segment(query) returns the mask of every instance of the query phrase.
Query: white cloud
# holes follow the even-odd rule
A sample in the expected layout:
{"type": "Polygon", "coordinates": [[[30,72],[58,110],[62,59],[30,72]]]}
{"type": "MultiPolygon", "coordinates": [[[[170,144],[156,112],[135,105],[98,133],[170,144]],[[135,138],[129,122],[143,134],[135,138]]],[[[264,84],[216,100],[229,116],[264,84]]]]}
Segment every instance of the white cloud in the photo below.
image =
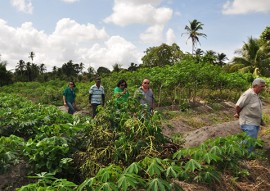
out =
{"type": "Polygon", "coordinates": [[[39,64],[44,63],[49,71],[51,70],[53,66],[61,67],[65,63],[72,59],[74,63],[83,62],[87,69],[90,65],[96,69],[100,66],[103,66],[111,69],[113,64],[118,63],[127,68],[131,62],[140,64],[141,53],[133,44],[122,38],[117,36],[109,36],[104,29],[97,29],[93,24],[82,25],[70,19],[65,18],[58,21],[55,30],[52,34],[47,34],[34,28],[31,22],[23,23],[19,28],[14,28],[8,25],[5,21],[0,19],[0,32],[1,36],[0,41],[1,59],[8,61],[7,69],[15,69],[15,68],[19,60],[23,60],[26,62],[31,61],[28,57],[31,51],[35,52],[34,63],[39,64]]]}
{"type": "Polygon", "coordinates": [[[162,37],[163,37],[162,33],[163,33],[164,26],[162,25],[154,25],[150,27],[144,32],[145,33],[140,34],[140,38],[143,43],[149,43],[147,44],[157,45],[161,43],[162,43],[163,39],[162,37]]]}
{"type": "Polygon", "coordinates": [[[169,28],[166,33],[166,42],[168,45],[172,45],[170,44],[176,43],[176,36],[173,30],[174,29],[169,28]]]}
{"type": "Polygon", "coordinates": [[[74,3],[80,0],[60,0],[67,3],[74,3]]]}
{"type": "Polygon", "coordinates": [[[158,7],[162,0],[128,0],[130,1],[122,0],[115,0],[115,2],[112,15],[104,19],[104,22],[109,23],[113,23],[120,26],[126,26],[132,24],[144,24],[149,26],[145,31],[140,34],[140,39],[143,43],[147,43],[153,45],[158,45],[164,41],[163,37],[164,27],[169,21],[172,17],[173,13],[173,9],[162,7],[158,7]]]}
{"type": "Polygon", "coordinates": [[[64,37],[67,39],[71,38],[69,37],[73,37],[72,43],[73,42],[81,42],[87,40],[91,40],[104,39],[108,38],[108,34],[106,33],[105,29],[101,29],[99,30],[92,24],[82,25],[73,20],[72,20],[68,18],[63,18],[57,22],[54,34],[54,36],[64,37]],[[75,36],[75,40],[74,38],[75,36]]]}
{"type": "Polygon", "coordinates": [[[105,42],[104,46],[101,46],[101,44],[97,44],[93,45],[90,49],[82,49],[80,50],[80,54],[84,55],[85,57],[84,56],[85,63],[88,63],[95,68],[102,66],[112,69],[112,65],[116,64],[116,63],[120,64],[125,68],[126,68],[131,65],[129,64],[132,62],[140,64],[141,62],[142,53],[138,51],[136,47],[131,43],[127,41],[123,38],[119,36],[112,36],[106,41],[105,42]]]}
{"type": "Polygon", "coordinates": [[[234,0],[232,1],[227,1],[223,6],[222,14],[245,14],[259,12],[270,12],[270,1],[268,0],[234,0]]]}
{"type": "Polygon", "coordinates": [[[155,6],[159,4],[161,2],[158,0],[149,0],[145,1],[141,0],[139,1],[133,0],[129,1],[121,0],[116,0],[113,9],[113,14],[103,20],[107,23],[113,23],[117,25],[124,26],[131,24],[137,23],[142,24],[165,24],[171,19],[172,15],[172,10],[168,8],[156,8],[155,6]]]}
{"type": "Polygon", "coordinates": [[[20,11],[31,14],[33,10],[33,6],[32,5],[31,0],[11,0],[11,4],[15,7],[20,11]]]}

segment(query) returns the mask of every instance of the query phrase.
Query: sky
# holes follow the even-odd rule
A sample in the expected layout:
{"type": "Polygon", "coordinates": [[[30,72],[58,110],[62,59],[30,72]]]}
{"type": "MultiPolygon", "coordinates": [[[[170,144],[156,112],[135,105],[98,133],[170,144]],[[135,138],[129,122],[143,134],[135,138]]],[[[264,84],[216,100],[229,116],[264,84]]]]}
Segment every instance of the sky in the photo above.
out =
{"type": "Polygon", "coordinates": [[[7,70],[14,71],[19,61],[32,62],[29,56],[31,51],[35,53],[33,62],[39,65],[43,63],[50,72],[54,66],[59,67],[71,60],[75,63],[83,63],[86,69],[91,66],[95,69],[102,66],[112,70],[112,66],[116,63],[127,69],[131,63],[140,64],[147,48],[158,46],[164,43],[170,45],[175,42],[183,52],[191,52],[191,42],[185,34],[185,26],[195,19],[203,24],[203,28],[200,32],[206,34],[207,38],[199,37],[200,43],[196,46],[204,51],[210,50],[227,55],[229,61],[236,55],[235,51],[242,47],[249,37],[258,38],[265,28],[270,25],[270,0],[0,0],[0,60],[7,62],[7,70]]]}

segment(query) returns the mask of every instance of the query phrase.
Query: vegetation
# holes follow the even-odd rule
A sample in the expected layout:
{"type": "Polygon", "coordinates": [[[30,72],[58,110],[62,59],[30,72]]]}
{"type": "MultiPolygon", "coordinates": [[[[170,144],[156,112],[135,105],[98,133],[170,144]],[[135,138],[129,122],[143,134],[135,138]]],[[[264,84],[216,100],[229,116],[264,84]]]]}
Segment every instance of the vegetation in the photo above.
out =
{"type": "Polygon", "coordinates": [[[1,101],[0,113],[2,117],[0,127],[4,129],[0,143],[3,148],[0,153],[3,159],[9,157],[9,160],[2,160],[3,171],[9,170],[13,164],[19,161],[27,161],[29,173],[37,175],[28,177],[39,181],[21,187],[17,190],[51,190],[60,188],[78,190],[128,190],[132,189],[167,190],[182,189],[172,179],[210,183],[219,181],[220,173],[225,170],[232,170],[238,175],[240,168],[238,164],[240,159],[254,157],[246,148],[253,144],[262,144],[255,140],[251,139],[244,145],[239,144],[244,137],[240,135],[210,140],[196,148],[182,149],[165,137],[161,134],[160,117],[157,112],[150,116],[147,109],[138,107],[135,99],[123,105],[118,105],[113,100],[107,103],[107,107],[101,109],[96,118],[92,119],[86,116],[73,116],[61,112],[54,107],[33,104],[24,98],[2,93],[0,97],[1,101]],[[169,151],[165,148],[174,144],[174,149],[169,151]],[[23,133],[15,127],[25,128],[23,133]],[[6,116],[14,116],[13,120],[6,116]],[[25,116],[20,118],[15,116],[25,116]],[[39,119],[44,121],[39,123],[39,119]]]}
{"type": "MultiPolygon", "coordinates": [[[[213,103],[225,100],[236,100],[242,91],[246,89],[257,75],[269,76],[269,26],[264,30],[259,40],[251,38],[241,49],[241,57],[235,59],[232,65],[225,64],[226,55],[209,50],[205,52],[199,49],[195,50],[195,46],[200,36],[207,37],[204,33],[197,32],[202,29],[203,24],[194,19],[185,29],[192,41],[192,54],[184,54],[176,43],[170,46],[165,44],[147,49],[143,58],[143,64],[139,65],[132,63],[128,69],[123,69],[119,63],[114,64],[113,71],[101,66],[96,71],[90,66],[85,73],[83,63],[75,63],[71,60],[63,64],[61,68],[54,67],[53,72],[47,72],[44,64],[36,65],[34,61],[35,53],[30,51],[29,57],[31,62],[19,61],[14,73],[6,71],[6,62],[0,62],[1,86],[0,95],[0,173],[10,172],[16,165],[24,163],[26,172],[33,181],[29,184],[20,186],[19,191],[38,190],[76,190],[80,191],[89,190],[140,190],[182,190],[176,180],[209,184],[220,182],[222,172],[229,172],[236,178],[248,175],[239,164],[242,159],[249,160],[261,155],[247,152],[251,144],[261,146],[260,140],[251,139],[242,134],[209,140],[197,147],[185,149],[171,138],[163,135],[161,123],[164,116],[159,112],[149,113],[147,108],[139,104],[137,99],[131,96],[128,102],[119,104],[114,100],[113,91],[118,79],[126,79],[132,96],[144,78],[150,78],[156,102],[158,107],[176,105],[183,112],[187,111],[200,100],[213,103]],[[62,94],[68,80],[75,80],[78,108],[88,109],[88,91],[93,82],[95,75],[101,76],[103,85],[106,91],[106,102],[105,107],[99,107],[99,114],[93,119],[86,115],[70,115],[60,110],[56,107],[62,105],[62,94]],[[252,74],[257,68],[260,73],[252,74]],[[248,141],[242,143],[243,138],[248,141]]],[[[269,83],[269,78],[263,77],[269,83]]]]}

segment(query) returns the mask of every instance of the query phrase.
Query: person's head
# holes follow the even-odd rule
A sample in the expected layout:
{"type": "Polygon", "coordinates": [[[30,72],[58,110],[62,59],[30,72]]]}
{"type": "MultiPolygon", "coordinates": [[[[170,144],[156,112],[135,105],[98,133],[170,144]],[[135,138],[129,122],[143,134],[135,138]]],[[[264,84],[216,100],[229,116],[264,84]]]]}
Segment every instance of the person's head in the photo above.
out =
{"type": "Polygon", "coordinates": [[[257,94],[261,92],[265,87],[266,83],[265,80],[264,80],[260,78],[256,78],[252,83],[252,87],[254,90],[256,94],[257,92],[257,94]]]}
{"type": "Polygon", "coordinates": [[[97,88],[98,87],[100,87],[101,83],[101,78],[97,77],[95,80],[97,88]]]}
{"type": "Polygon", "coordinates": [[[122,79],[117,83],[117,87],[121,88],[122,89],[127,88],[127,84],[125,80],[123,79],[122,79]]]}
{"type": "Polygon", "coordinates": [[[70,88],[74,88],[76,86],[74,82],[75,81],[71,81],[70,80],[69,85],[70,88]]]}
{"type": "Polygon", "coordinates": [[[150,81],[149,79],[144,79],[142,82],[142,87],[145,89],[149,89],[150,81]]]}

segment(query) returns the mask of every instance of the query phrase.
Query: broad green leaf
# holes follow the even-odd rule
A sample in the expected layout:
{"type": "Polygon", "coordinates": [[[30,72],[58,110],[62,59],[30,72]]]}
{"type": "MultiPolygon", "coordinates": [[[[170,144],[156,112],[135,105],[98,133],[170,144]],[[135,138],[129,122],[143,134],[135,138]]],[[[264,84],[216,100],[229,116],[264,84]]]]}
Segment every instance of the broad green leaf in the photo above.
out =
{"type": "Polygon", "coordinates": [[[203,160],[207,162],[206,163],[210,164],[213,159],[216,163],[219,159],[220,159],[217,155],[209,153],[206,153],[205,155],[204,153],[203,160]]]}
{"type": "Polygon", "coordinates": [[[180,173],[182,170],[180,166],[176,165],[171,165],[173,166],[169,166],[166,171],[166,177],[170,177],[177,178],[180,173]]]}
{"type": "Polygon", "coordinates": [[[102,183],[102,185],[98,186],[96,190],[99,191],[119,191],[117,185],[116,187],[115,183],[111,182],[104,182],[106,183],[102,183]]]}
{"type": "Polygon", "coordinates": [[[160,176],[160,175],[164,170],[162,166],[159,164],[161,164],[161,160],[156,158],[153,158],[151,162],[146,171],[148,173],[149,173],[150,176],[154,176],[155,175],[160,176]]]}
{"type": "Polygon", "coordinates": [[[170,186],[168,182],[164,180],[159,178],[157,178],[150,180],[150,182],[148,183],[148,187],[147,190],[156,191],[165,191],[169,190],[170,186]]]}
{"type": "Polygon", "coordinates": [[[122,174],[117,182],[118,182],[118,188],[125,191],[128,190],[130,190],[129,187],[132,187],[134,190],[138,184],[143,184],[144,180],[139,176],[135,174],[129,173],[125,173],[127,174],[122,174]]]}
{"type": "Polygon", "coordinates": [[[210,149],[209,153],[214,154],[220,156],[222,153],[222,149],[221,151],[220,147],[216,146],[214,146],[210,149]]]}
{"type": "Polygon", "coordinates": [[[91,179],[87,179],[82,183],[81,183],[77,189],[77,191],[84,191],[86,189],[88,191],[93,191],[94,190],[93,187],[92,187],[95,182],[95,179],[93,178],[89,178],[91,179]]]}
{"type": "Polygon", "coordinates": [[[132,164],[128,166],[125,170],[125,172],[130,173],[138,174],[136,173],[138,173],[140,167],[139,167],[138,163],[134,162],[132,164]]]}
{"type": "Polygon", "coordinates": [[[186,164],[185,167],[185,171],[190,172],[194,172],[196,170],[200,170],[202,168],[200,164],[195,160],[194,159],[190,159],[186,164]]]}

